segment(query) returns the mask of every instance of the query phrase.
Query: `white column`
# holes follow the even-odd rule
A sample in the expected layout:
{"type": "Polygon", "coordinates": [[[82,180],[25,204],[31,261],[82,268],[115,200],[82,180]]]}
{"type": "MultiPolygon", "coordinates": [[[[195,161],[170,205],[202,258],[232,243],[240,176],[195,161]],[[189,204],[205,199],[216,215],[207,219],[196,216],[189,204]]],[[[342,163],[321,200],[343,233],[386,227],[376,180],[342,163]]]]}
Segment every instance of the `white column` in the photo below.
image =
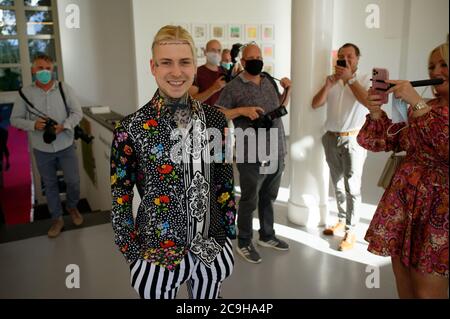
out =
{"type": "Polygon", "coordinates": [[[290,195],[288,207],[288,219],[293,223],[304,226],[316,226],[325,224],[328,214],[328,200],[329,172],[320,138],[324,134],[323,127],[326,116],[324,107],[314,110],[311,106],[311,102],[314,95],[324,83],[325,78],[331,71],[332,30],[333,24],[333,0],[292,0],[292,68],[291,72],[293,86],[290,113],[290,140],[291,144],[290,155],[291,159],[290,182],[290,195]]]}

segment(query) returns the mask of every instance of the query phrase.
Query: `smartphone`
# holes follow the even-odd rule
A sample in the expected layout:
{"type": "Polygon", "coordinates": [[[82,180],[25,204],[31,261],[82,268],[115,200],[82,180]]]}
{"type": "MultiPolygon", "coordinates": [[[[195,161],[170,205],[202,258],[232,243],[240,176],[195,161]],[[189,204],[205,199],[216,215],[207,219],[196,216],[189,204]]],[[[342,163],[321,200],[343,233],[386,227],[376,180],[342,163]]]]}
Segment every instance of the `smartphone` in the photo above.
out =
{"type": "Polygon", "coordinates": [[[372,88],[376,94],[381,96],[381,101],[384,105],[388,103],[388,95],[386,92],[389,88],[389,84],[384,82],[384,81],[389,79],[389,73],[387,69],[381,68],[373,68],[372,73],[372,88]]]}
{"type": "Polygon", "coordinates": [[[345,69],[346,65],[346,60],[344,59],[338,59],[336,63],[338,65],[336,66],[344,67],[345,69]]]}

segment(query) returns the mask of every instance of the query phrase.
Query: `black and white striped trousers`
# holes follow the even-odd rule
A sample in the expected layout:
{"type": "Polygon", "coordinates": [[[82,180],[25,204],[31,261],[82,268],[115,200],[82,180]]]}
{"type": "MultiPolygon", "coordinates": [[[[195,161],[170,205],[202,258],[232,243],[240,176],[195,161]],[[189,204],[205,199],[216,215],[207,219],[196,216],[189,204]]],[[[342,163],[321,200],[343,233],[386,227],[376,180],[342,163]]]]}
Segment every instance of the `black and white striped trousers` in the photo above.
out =
{"type": "Polygon", "coordinates": [[[181,285],[186,282],[190,299],[215,299],[219,296],[221,285],[224,279],[231,275],[234,267],[234,259],[231,240],[227,238],[224,248],[214,261],[210,268],[206,266],[193,254],[190,251],[175,270],[171,271],[163,267],[157,266],[145,260],[139,259],[130,265],[131,275],[131,285],[143,299],[175,299],[181,285]]]}

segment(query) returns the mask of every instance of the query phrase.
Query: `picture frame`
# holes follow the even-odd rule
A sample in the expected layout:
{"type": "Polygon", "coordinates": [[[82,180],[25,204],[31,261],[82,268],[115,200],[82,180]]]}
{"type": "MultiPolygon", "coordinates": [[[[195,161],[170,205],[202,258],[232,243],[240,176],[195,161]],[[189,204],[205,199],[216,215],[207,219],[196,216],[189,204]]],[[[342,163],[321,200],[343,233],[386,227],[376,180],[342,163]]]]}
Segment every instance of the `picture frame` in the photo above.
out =
{"type": "Polygon", "coordinates": [[[257,41],[259,40],[259,25],[255,24],[249,24],[245,25],[245,40],[246,42],[257,41]]]}
{"type": "Polygon", "coordinates": [[[272,24],[263,24],[261,27],[261,40],[264,41],[274,41],[275,39],[274,29],[274,25],[272,24]]]}
{"type": "Polygon", "coordinates": [[[233,43],[233,44],[236,43],[241,42],[243,39],[243,32],[242,25],[238,24],[229,24],[227,30],[228,28],[228,42],[233,43]]]}
{"type": "Polygon", "coordinates": [[[270,62],[264,62],[263,71],[267,72],[268,73],[273,76],[274,76],[274,63],[270,62]]]}
{"type": "Polygon", "coordinates": [[[261,49],[262,55],[264,60],[273,60],[275,57],[275,49],[274,44],[269,44],[265,43],[261,45],[261,49]]]}
{"type": "Polygon", "coordinates": [[[195,42],[200,41],[206,41],[208,37],[208,35],[207,24],[201,23],[196,23],[192,24],[191,34],[195,42]]]}
{"type": "Polygon", "coordinates": [[[225,41],[227,39],[226,34],[226,26],[223,24],[211,24],[210,27],[210,37],[211,39],[215,39],[221,42],[225,41]]]}
{"type": "Polygon", "coordinates": [[[205,58],[206,43],[202,42],[200,42],[195,44],[196,54],[196,56],[197,60],[205,58]]]}

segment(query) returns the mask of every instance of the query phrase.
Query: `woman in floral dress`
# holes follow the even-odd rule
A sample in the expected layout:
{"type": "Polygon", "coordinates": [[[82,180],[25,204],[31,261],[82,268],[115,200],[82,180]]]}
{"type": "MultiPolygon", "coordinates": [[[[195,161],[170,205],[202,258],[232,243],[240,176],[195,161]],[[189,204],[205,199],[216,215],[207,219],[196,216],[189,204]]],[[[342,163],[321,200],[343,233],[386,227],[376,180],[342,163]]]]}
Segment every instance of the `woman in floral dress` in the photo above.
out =
{"type": "Polygon", "coordinates": [[[449,254],[449,210],[448,157],[449,153],[448,82],[448,43],[436,47],[431,53],[428,61],[430,78],[442,78],[444,83],[434,87],[435,98],[426,103],[408,81],[385,81],[394,85],[388,92],[409,104],[408,115],[408,123],[393,123],[381,108],[380,96],[369,92],[367,109],[371,112],[358,136],[358,143],[366,149],[377,152],[399,150],[406,151],[406,157],[397,171],[381,199],[365,237],[369,243],[368,250],[374,254],[391,257],[399,298],[448,298],[449,254]]]}

